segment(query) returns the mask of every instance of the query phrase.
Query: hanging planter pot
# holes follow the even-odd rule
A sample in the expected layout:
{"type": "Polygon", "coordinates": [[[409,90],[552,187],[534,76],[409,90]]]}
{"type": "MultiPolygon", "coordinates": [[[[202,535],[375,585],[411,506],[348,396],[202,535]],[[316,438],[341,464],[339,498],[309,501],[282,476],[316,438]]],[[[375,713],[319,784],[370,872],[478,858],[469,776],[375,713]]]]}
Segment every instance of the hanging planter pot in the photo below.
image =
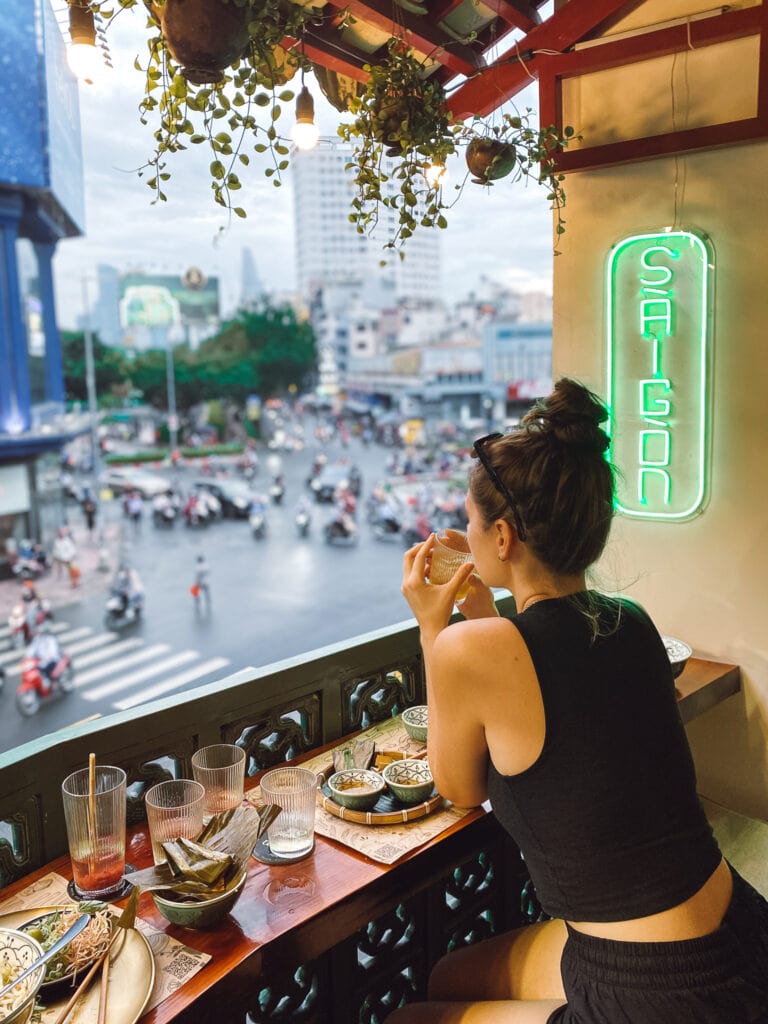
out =
{"type": "Polygon", "coordinates": [[[223,77],[223,70],[244,55],[250,44],[248,25],[251,10],[250,6],[238,7],[231,3],[221,3],[216,0],[167,0],[161,5],[145,0],[153,17],[160,26],[168,51],[181,66],[181,73],[193,84],[216,83],[223,77]]]}
{"type": "Polygon", "coordinates": [[[365,91],[365,86],[360,82],[349,76],[341,74],[317,64],[312,63],[312,69],[316,80],[322,93],[335,109],[343,114],[350,110],[350,99],[361,97],[365,91]]]}
{"type": "Polygon", "coordinates": [[[465,158],[467,165],[473,176],[473,182],[487,186],[494,180],[507,176],[514,168],[516,160],[516,150],[513,144],[492,138],[484,137],[474,137],[467,146],[465,158]]]}

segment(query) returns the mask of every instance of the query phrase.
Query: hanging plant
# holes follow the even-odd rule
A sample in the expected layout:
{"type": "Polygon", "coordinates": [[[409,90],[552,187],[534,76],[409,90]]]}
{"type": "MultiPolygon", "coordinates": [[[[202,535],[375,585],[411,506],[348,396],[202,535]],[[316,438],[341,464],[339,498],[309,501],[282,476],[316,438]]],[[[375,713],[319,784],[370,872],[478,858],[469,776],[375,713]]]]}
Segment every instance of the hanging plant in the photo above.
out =
{"type": "Polygon", "coordinates": [[[381,64],[365,66],[369,78],[361,95],[350,97],[349,107],[355,121],[339,126],[338,132],[342,139],[355,144],[354,154],[347,167],[353,171],[356,191],[349,217],[359,233],[368,233],[376,227],[381,207],[397,210],[398,227],[396,233],[386,244],[386,248],[397,248],[411,236],[418,226],[443,228],[447,226],[439,184],[430,182],[426,175],[429,167],[444,165],[447,158],[456,152],[456,127],[452,125],[444,91],[439,82],[426,76],[424,66],[411,55],[400,39],[394,38],[389,42],[387,58],[381,64]]]}
{"type": "Polygon", "coordinates": [[[496,125],[477,118],[468,123],[452,121],[447,94],[438,82],[426,76],[426,67],[413,57],[399,38],[390,40],[386,61],[366,68],[370,76],[362,95],[349,101],[355,122],[338,127],[340,137],[355,144],[354,155],[348,166],[353,172],[356,191],[349,219],[361,234],[373,231],[383,207],[397,210],[399,226],[384,248],[399,249],[418,227],[447,227],[446,214],[463,190],[464,182],[454,186],[457,196],[449,200],[441,181],[446,159],[462,148],[475,183],[490,185],[494,180],[512,174],[514,180],[529,176],[545,187],[555,215],[555,233],[559,237],[565,230],[562,212],[565,203],[564,176],[556,172],[555,157],[576,134],[569,126],[561,135],[555,128],[537,129],[530,124],[531,110],[522,115],[504,114],[496,125]]]}
{"type": "Polygon", "coordinates": [[[557,238],[565,232],[565,222],[562,214],[565,204],[564,175],[557,171],[555,161],[557,154],[578,137],[571,126],[566,126],[561,135],[554,127],[538,128],[531,124],[532,111],[529,107],[523,114],[505,112],[496,123],[489,124],[486,120],[477,118],[463,128],[461,140],[466,145],[465,160],[474,183],[490,187],[498,179],[512,175],[512,180],[531,179],[544,186],[555,217],[554,231],[557,238]]]}
{"type": "MultiPolygon", "coordinates": [[[[194,146],[208,146],[210,179],[215,202],[242,218],[247,213],[235,200],[241,185],[238,170],[250,164],[252,151],[271,157],[264,173],[278,186],[289,163],[290,143],[278,134],[277,123],[295,93],[284,87],[297,72],[313,67],[300,46],[285,50],[284,40],[301,40],[308,25],[323,22],[322,8],[305,7],[291,0],[142,0],[149,15],[147,57],[134,63],[145,76],[145,91],[139,105],[141,123],[153,126],[154,152],[139,172],[153,193],[153,202],[166,201],[166,184],[171,176],[167,156],[194,146]]],[[[448,98],[429,61],[419,61],[398,35],[389,40],[384,61],[366,66],[367,84],[318,68],[317,75],[321,89],[338,110],[347,107],[354,119],[338,128],[340,137],[355,145],[348,167],[354,174],[355,193],[349,218],[360,234],[373,231],[383,208],[396,212],[396,228],[384,247],[398,251],[417,228],[446,228],[446,213],[461,194],[465,183],[454,186],[457,196],[451,197],[440,181],[447,160],[463,148],[474,181],[487,186],[504,176],[532,178],[545,186],[555,214],[555,233],[563,233],[564,177],[555,170],[555,157],[574,136],[573,130],[537,129],[530,124],[530,113],[498,116],[490,123],[478,118],[468,122],[454,122],[448,98]]],[[[108,24],[119,11],[139,6],[139,0],[80,0],[108,24]]]]}
{"type": "MultiPolygon", "coordinates": [[[[289,144],[276,130],[284,105],[294,99],[294,91],[282,88],[300,68],[308,69],[311,65],[299,50],[284,50],[282,43],[286,36],[299,38],[313,11],[279,0],[143,0],[149,12],[148,56],[145,64],[137,57],[134,67],[145,74],[145,92],[139,106],[141,124],[153,125],[155,150],[139,173],[154,194],[154,201],[166,201],[166,182],[171,178],[167,156],[200,145],[209,147],[211,186],[216,202],[240,217],[246,217],[246,210],[237,204],[233,195],[242,187],[237,171],[250,164],[251,152],[270,155],[271,160],[264,173],[278,187],[288,166],[289,144]]],[[[114,14],[105,10],[109,0],[93,0],[92,9],[109,21],[114,14]]],[[[137,6],[137,0],[116,0],[121,10],[137,6]]]]}

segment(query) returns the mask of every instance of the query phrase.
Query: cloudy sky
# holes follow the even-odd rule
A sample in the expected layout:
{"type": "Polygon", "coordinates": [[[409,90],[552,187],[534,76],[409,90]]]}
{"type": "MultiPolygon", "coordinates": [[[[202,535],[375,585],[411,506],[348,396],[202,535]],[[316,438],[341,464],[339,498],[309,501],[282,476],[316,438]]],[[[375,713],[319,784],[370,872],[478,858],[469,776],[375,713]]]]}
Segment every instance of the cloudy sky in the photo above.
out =
{"type": "MultiPolygon", "coordinates": [[[[152,194],[136,172],[152,153],[151,127],[140,125],[137,108],[142,94],[143,75],[132,68],[137,54],[144,63],[146,15],[138,8],[120,13],[107,35],[114,67],[97,86],[80,85],[80,102],[85,180],[86,230],[84,237],[60,242],[55,259],[58,315],[61,327],[73,327],[83,307],[83,280],[90,299],[95,293],[95,267],[106,262],[122,271],[140,269],[148,273],[182,273],[192,265],[220,278],[223,315],[235,311],[240,291],[241,252],[245,246],[252,250],[260,280],[268,291],[286,292],[295,288],[292,190],[290,168],[280,189],[273,186],[255,161],[239,170],[243,187],[237,202],[248,210],[247,220],[231,217],[214,203],[208,176],[209,154],[203,145],[169,157],[168,203],[151,204],[152,194]]],[[[551,219],[543,188],[503,180],[488,190],[468,182],[456,207],[448,213],[449,228],[441,232],[443,298],[450,301],[482,288],[484,279],[525,289],[551,291],[552,244],[551,219]]],[[[340,114],[329,106],[308,76],[316,106],[316,118],[324,135],[335,136],[340,114]]],[[[518,109],[536,105],[535,90],[529,89],[517,98],[518,109]]],[[[289,108],[277,128],[288,136],[294,115],[289,108]]],[[[463,158],[449,169],[454,183],[463,179],[463,158]]]]}

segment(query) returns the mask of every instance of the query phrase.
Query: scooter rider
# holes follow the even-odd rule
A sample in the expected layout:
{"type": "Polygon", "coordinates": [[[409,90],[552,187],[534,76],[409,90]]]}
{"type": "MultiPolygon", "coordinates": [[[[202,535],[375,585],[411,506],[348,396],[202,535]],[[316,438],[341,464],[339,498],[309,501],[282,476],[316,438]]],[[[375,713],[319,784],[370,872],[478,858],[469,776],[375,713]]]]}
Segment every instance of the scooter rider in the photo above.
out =
{"type": "Polygon", "coordinates": [[[119,568],[112,585],[112,592],[121,599],[120,615],[124,614],[131,603],[139,603],[143,598],[143,588],[137,571],[123,562],[119,568]]]}
{"type": "Polygon", "coordinates": [[[62,653],[57,639],[51,631],[47,622],[43,621],[39,626],[26,653],[29,657],[37,659],[40,670],[42,683],[45,688],[43,696],[48,696],[52,688],[53,672],[61,659],[62,653]]]}

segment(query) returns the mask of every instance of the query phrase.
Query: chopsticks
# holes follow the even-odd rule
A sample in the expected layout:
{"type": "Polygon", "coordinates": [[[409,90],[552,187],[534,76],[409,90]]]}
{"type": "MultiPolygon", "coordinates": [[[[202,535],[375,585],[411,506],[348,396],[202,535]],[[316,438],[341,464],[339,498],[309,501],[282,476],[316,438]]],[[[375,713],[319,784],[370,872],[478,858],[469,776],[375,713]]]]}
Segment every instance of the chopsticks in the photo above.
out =
{"type": "Polygon", "coordinates": [[[134,888],[129,900],[117,921],[107,949],[93,964],[56,1019],[53,1024],[63,1024],[78,1000],[83,994],[98,970],[102,968],[101,988],[99,1010],[99,1024],[105,1024],[106,1018],[106,988],[108,983],[109,959],[113,948],[120,933],[134,928],[139,894],[138,888],[134,888]]]}
{"type": "Polygon", "coordinates": [[[108,984],[110,964],[108,955],[102,962],[102,967],[98,1014],[97,1024],[106,1024],[106,1019],[108,992],[108,984]]]}

